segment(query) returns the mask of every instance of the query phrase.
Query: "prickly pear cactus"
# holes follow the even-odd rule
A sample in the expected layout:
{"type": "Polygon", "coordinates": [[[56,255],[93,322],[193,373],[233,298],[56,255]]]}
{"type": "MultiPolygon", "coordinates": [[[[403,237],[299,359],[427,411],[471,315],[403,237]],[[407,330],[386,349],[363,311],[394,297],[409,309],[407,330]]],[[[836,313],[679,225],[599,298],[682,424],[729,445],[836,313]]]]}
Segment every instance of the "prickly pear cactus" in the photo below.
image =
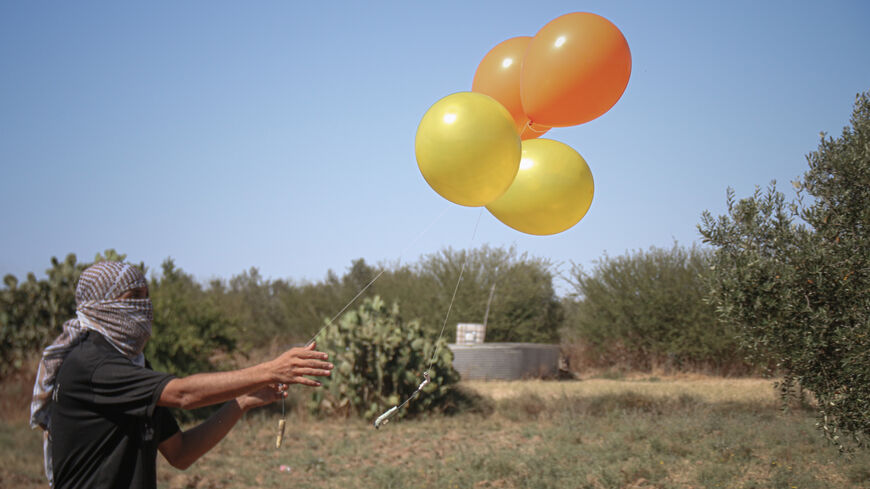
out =
{"type": "Polygon", "coordinates": [[[453,355],[443,337],[436,346],[436,338],[425,336],[419,321],[404,322],[399,315],[399,306],[395,304],[388,308],[379,296],[366,300],[356,309],[348,312],[322,332],[318,339],[317,349],[330,353],[330,361],[336,366],[330,378],[322,379],[323,388],[313,390],[311,408],[325,415],[360,415],[368,419],[374,418],[385,410],[402,402],[417,389],[437,348],[438,354],[431,368],[431,381],[417,397],[398,413],[398,417],[430,409],[437,409],[443,405],[452,385],[459,381],[459,376],[452,366],[453,355]]]}

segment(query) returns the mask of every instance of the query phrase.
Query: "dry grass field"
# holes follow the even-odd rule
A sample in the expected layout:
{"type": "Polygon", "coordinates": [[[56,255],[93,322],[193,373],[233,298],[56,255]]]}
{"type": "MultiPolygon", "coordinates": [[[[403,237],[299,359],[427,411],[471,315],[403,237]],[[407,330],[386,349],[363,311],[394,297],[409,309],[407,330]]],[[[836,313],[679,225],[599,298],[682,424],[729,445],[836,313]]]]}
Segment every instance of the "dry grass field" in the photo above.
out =
{"type": "MultiPolygon", "coordinates": [[[[820,437],[811,411],[798,406],[786,412],[779,408],[771,381],[762,379],[725,379],[696,376],[669,377],[632,376],[622,380],[596,379],[569,381],[467,382],[462,387],[483,397],[478,410],[450,416],[427,416],[390,423],[379,431],[363,420],[323,420],[295,411],[289,415],[285,444],[280,450],[273,447],[279,413],[271,409],[249,414],[217,448],[184,473],[161,462],[158,475],[160,487],[173,489],[272,488],[642,488],[870,488],[870,455],[862,452],[846,458],[820,437]]],[[[27,389],[3,382],[0,416],[0,488],[46,488],[41,472],[41,446],[39,435],[26,426],[27,389]]]]}
{"type": "Polygon", "coordinates": [[[777,404],[778,400],[771,380],[755,378],[724,378],[695,375],[670,376],[663,380],[659,376],[638,375],[625,379],[593,378],[575,382],[559,382],[535,380],[515,381],[471,381],[463,384],[484,396],[496,401],[519,398],[531,395],[550,400],[568,397],[577,398],[619,394],[629,392],[655,398],[672,398],[684,395],[691,395],[706,403],[738,402],[765,405],[777,404]]]}

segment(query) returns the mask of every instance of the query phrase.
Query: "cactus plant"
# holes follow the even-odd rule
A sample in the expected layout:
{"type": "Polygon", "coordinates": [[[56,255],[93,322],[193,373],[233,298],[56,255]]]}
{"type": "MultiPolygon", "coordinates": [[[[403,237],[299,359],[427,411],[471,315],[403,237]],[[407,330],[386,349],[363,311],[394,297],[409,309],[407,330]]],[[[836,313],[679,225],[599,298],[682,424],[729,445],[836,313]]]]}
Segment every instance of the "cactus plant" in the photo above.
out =
{"type": "Polygon", "coordinates": [[[418,320],[404,322],[400,316],[398,303],[388,307],[379,296],[364,300],[359,307],[344,314],[338,322],[328,325],[318,338],[318,349],[329,353],[335,367],[330,378],[323,380],[323,388],[312,391],[311,407],[322,414],[351,416],[356,415],[371,418],[404,400],[416,390],[433,357],[437,353],[430,368],[431,383],[425,387],[422,394],[399,413],[398,417],[442,407],[453,385],[460,379],[452,364],[453,356],[445,340],[426,337],[418,320]]]}

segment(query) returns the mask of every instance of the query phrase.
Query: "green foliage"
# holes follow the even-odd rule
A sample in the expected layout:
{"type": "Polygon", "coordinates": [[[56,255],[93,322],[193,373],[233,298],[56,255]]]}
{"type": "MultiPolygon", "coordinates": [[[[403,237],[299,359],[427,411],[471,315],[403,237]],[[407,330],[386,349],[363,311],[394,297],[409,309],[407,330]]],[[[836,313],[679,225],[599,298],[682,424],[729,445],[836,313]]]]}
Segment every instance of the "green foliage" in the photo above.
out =
{"type": "Polygon", "coordinates": [[[808,156],[809,170],[794,184],[799,196],[789,204],[773,183],[765,193],[757,189],[753,196],[735,202],[732,190],[728,190],[728,214],[715,218],[705,211],[699,228],[706,241],[717,247],[713,260],[712,295],[724,320],[738,327],[742,344],[760,361],[771,362],[787,376],[780,389],[787,398],[797,385],[812,392],[818,400],[819,425],[829,439],[846,449],[845,435],[858,445],[865,445],[870,431],[870,99],[866,92],[857,98],[850,124],[838,139],[822,137],[818,150],[808,156]],[[804,194],[810,196],[809,203],[804,202],[804,194]]]}
{"type": "Polygon", "coordinates": [[[452,386],[459,380],[459,375],[452,367],[453,356],[443,338],[436,344],[435,338],[426,334],[418,321],[404,322],[400,315],[397,303],[388,308],[378,296],[371,299],[365,299],[359,307],[344,314],[339,321],[328,326],[319,337],[318,349],[328,352],[335,367],[331,376],[323,380],[324,388],[313,391],[312,406],[322,412],[348,415],[355,414],[371,419],[387,409],[403,401],[416,390],[437,350],[431,369],[431,383],[396,416],[401,416],[435,408],[444,407],[452,386]]]}
{"type": "Polygon", "coordinates": [[[402,265],[385,264],[375,268],[362,259],[354,260],[342,277],[331,271],[318,283],[293,283],[280,280],[271,281],[262,279],[254,268],[226,282],[213,281],[207,291],[224,314],[242,326],[245,343],[261,346],[274,339],[281,345],[308,340],[325,318],[330,319],[369,285],[358,300],[380,296],[399,302],[406,317],[418,319],[429,335],[437,336],[442,328],[463,264],[465,272],[450,313],[444,334],[451,342],[455,335],[455,325],[459,322],[487,322],[487,341],[557,342],[563,319],[562,309],[553,287],[553,266],[545,260],[521,255],[512,249],[483,247],[469,252],[448,249],[421,258],[417,263],[402,265]]]}
{"type": "Polygon", "coordinates": [[[486,342],[530,342],[547,343],[558,342],[564,315],[553,286],[554,267],[547,260],[516,253],[515,249],[483,247],[470,251],[456,251],[449,248],[424,257],[415,265],[389,270],[374,284],[375,293],[398,300],[409,317],[419,318],[430,334],[439,334],[450,306],[450,313],[445,334],[453,341],[456,322],[487,323],[486,342]],[[461,272],[463,276],[455,300],[450,304],[461,272]]]}
{"type": "Polygon", "coordinates": [[[145,354],[155,369],[181,376],[213,370],[218,366],[211,360],[217,352],[231,352],[235,347],[235,336],[234,323],[225,318],[193,277],[176,268],[172,259],[167,259],[162,265],[162,275],[151,279],[149,291],[154,307],[154,318],[152,328],[152,336],[146,347],[145,354]]]}
{"type": "Polygon", "coordinates": [[[50,322],[48,298],[48,284],[44,281],[38,281],[33,274],[29,274],[27,280],[20,283],[13,275],[8,275],[3,279],[7,288],[0,290],[0,373],[4,376],[21,368],[25,359],[42,345],[51,332],[58,328],[50,322]]]}
{"type": "Polygon", "coordinates": [[[728,370],[743,363],[731,330],[718,322],[713,306],[705,302],[703,277],[709,273],[709,252],[694,246],[687,249],[676,244],[670,249],[651,248],[648,252],[640,251],[613,258],[607,257],[600,259],[590,273],[575,264],[570,279],[575,291],[568,301],[570,311],[566,326],[568,339],[590,345],[589,352],[596,352],[601,358],[591,361],[596,367],[623,364],[633,368],[648,368],[654,363],[679,369],[703,366],[719,371],[728,370]]]}
{"type": "MultiPolygon", "coordinates": [[[[224,317],[238,325],[238,337],[246,349],[256,345],[264,345],[274,338],[284,336],[303,336],[311,329],[310,324],[319,324],[321,317],[309,318],[309,327],[295,314],[298,310],[287,306],[287,302],[297,295],[297,290],[283,280],[270,281],[263,278],[257,268],[252,268],[233,277],[227,283],[216,279],[211,282],[206,294],[224,317]]],[[[285,339],[281,344],[288,344],[292,342],[285,339]]]]}

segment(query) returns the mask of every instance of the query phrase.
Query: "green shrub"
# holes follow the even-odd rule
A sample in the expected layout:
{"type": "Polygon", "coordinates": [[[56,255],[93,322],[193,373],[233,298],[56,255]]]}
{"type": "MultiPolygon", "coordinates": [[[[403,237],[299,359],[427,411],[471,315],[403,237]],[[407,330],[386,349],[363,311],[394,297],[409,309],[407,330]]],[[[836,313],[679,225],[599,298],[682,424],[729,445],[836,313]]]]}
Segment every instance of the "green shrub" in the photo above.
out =
{"type": "Polygon", "coordinates": [[[212,360],[217,352],[232,352],[235,347],[235,324],[224,317],[191,276],[176,268],[171,258],[162,263],[162,276],[150,279],[149,290],[154,309],[154,317],[152,325],[152,335],[146,346],[145,354],[155,369],[181,376],[214,370],[219,367],[212,360]]]}
{"type": "MultiPolygon", "coordinates": [[[[447,248],[435,253],[423,256],[415,263],[391,266],[383,264],[380,271],[361,260],[354,260],[346,274],[340,278],[332,275],[318,285],[320,289],[313,298],[320,297],[320,301],[301,303],[307,308],[317,307],[325,317],[331,316],[375,278],[378,278],[366,291],[364,297],[389,297],[399,302],[406,316],[419,319],[429,335],[438,335],[444,323],[446,311],[451,310],[445,335],[454,339],[456,323],[487,323],[486,340],[490,342],[558,342],[563,316],[560,302],[553,288],[554,266],[546,260],[519,253],[513,248],[498,248],[484,246],[471,250],[455,250],[447,248]],[[461,274],[462,279],[455,297],[454,293],[461,274]],[[322,304],[330,304],[326,309],[318,308],[322,304]]],[[[298,316],[304,315],[305,311],[300,309],[298,316]]]]}
{"type": "Polygon", "coordinates": [[[709,252],[697,247],[686,248],[676,245],[670,249],[655,248],[599,260],[590,273],[576,265],[570,278],[575,292],[568,302],[569,315],[566,324],[566,336],[569,342],[578,342],[588,346],[584,350],[587,356],[596,355],[601,358],[586,358],[588,366],[607,367],[649,368],[654,364],[676,369],[706,368],[720,372],[742,370],[744,364],[732,331],[718,321],[714,307],[706,302],[704,276],[709,274],[709,252]]]}
{"type": "Polygon", "coordinates": [[[421,394],[395,416],[399,417],[427,410],[447,408],[451,389],[460,377],[452,366],[453,356],[445,340],[428,337],[418,321],[404,322],[400,316],[397,303],[388,308],[378,296],[365,299],[359,307],[344,314],[337,323],[329,325],[318,337],[318,349],[328,352],[335,367],[330,378],[323,379],[323,389],[313,390],[311,407],[325,414],[358,415],[371,419],[403,401],[416,390],[437,350],[437,354],[431,367],[431,383],[426,386],[421,394]]]}
{"type": "MultiPolygon", "coordinates": [[[[414,268],[417,289],[399,284],[392,297],[400,297],[407,313],[423,319],[430,331],[440,331],[445,313],[452,302],[448,333],[455,335],[455,324],[460,322],[487,323],[486,342],[526,342],[553,343],[559,341],[559,330],[563,323],[564,315],[553,286],[554,266],[547,260],[519,253],[513,248],[483,246],[469,251],[448,249],[423,257],[414,268]],[[464,264],[465,268],[455,301],[452,296],[464,264]]],[[[388,283],[394,277],[385,277],[388,283]]]]}
{"type": "Polygon", "coordinates": [[[46,344],[51,333],[55,330],[59,331],[59,325],[50,324],[47,300],[47,282],[38,280],[30,273],[27,280],[19,283],[16,277],[8,274],[4,279],[5,289],[0,290],[0,375],[5,376],[20,369],[27,357],[33,354],[46,344]]]}

